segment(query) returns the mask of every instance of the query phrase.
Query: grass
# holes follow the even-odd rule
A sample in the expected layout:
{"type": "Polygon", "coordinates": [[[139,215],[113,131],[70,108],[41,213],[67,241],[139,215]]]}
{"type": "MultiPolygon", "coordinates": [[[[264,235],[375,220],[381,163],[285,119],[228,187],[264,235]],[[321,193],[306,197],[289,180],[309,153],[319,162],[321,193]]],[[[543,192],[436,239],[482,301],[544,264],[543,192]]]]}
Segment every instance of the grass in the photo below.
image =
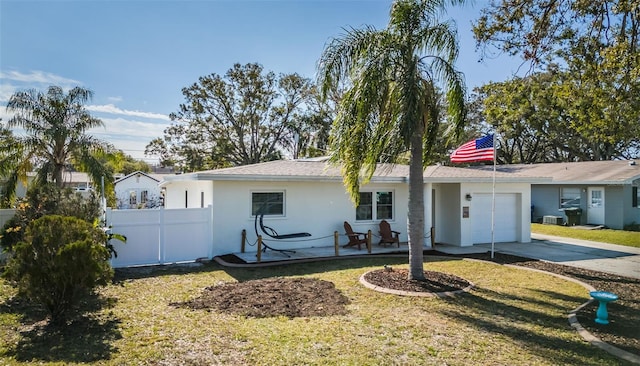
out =
{"type": "Polygon", "coordinates": [[[608,243],[634,247],[640,247],[640,232],[607,229],[595,230],[586,230],[563,226],[555,225],[531,224],[531,230],[534,233],[573,238],[577,239],[608,243]]]}
{"type": "Polygon", "coordinates": [[[546,274],[481,262],[439,258],[426,258],[425,268],[457,275],[475,283],[477,287],[470,293],[447,299],[399,296],[380,293],[364,288],[358,281],[359,275],[387,264],[406,269],[406,258],[366,258],[249,269],[230,269],[211,264],[196,268],[166,267],[133,276],[101,290],[100,308],[76,320],[68,329],[50,328],[36,309],[13,299],[13,290],[0,280],[0,364],[48,365],[87,364],[112,365],[150,364],[313,365],[368,365],[391,364],[422,365],[516,364],[539,365],[575,364],[586,365],[620,365],[621,361],[584,341],[568,324],[567,313],[588,299],[588,292],[579,285],[546,274]],[[275,277],[306,276],[330,281],[350,299],[347,315],[292,319],[281,317],[257,319],[220,313],[171,307],[170,302],[183,301],[199,296],[202,288],[223,282],[275,277]]]}

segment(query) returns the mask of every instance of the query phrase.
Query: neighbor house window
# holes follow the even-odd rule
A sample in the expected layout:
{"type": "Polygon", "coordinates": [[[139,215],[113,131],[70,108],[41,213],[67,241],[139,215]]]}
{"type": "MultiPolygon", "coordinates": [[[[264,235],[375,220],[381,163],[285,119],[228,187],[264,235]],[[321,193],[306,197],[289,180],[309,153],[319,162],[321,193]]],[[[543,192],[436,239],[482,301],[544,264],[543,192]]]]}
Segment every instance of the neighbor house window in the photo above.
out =
{"type": "Polygon", "coordinates": [[[141,190],[141,198],[140,200],[143,204],[147,202],[148,200],[148,192],[147,190],[143,190],[142,192],[141,190]]]}
{"type": "Polygon", "coordinates": [[[375,219],[378,220],[392,220],[394,211],[393,206],[393,192],[389,191],[380,191],[376,192],[360,192],[360,203],[356,210],[356,220],[361,221],[366,221],[375,219]]]}
{"type": "Polygon", "coordinates": [[[640,191],[639,187],[632,187],[632,206],[635,207],[640,207],[640,191]]]}
{"type": "Polygon", "coordinates": [[[565,208],[580,207],[581,197],[581,192],[580,188],[575,188],[561,188],[560,204],[560,208],[565,208]]]}
{"type": "Polygon", "coordinates": [[[252,217],[259,214],[270,215],[284,215],[284,192],[252,192],[252,217]]]}
{"type": "Polygon", "coordinates": [[[129,204],[132,205],[136,205],[137,203],[137,192],[135,191],[130,191],[129,194],[129,204]]]}

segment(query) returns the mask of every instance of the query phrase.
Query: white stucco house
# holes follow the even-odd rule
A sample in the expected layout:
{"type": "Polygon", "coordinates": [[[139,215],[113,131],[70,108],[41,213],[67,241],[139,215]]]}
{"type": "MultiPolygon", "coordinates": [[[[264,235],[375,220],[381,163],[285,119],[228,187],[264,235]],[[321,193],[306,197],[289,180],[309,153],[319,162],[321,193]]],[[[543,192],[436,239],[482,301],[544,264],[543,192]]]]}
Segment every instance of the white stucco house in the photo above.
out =
{"type": "MultiPolygon", "coordinates": [[[[325,158],[275,161],[251,165],[178,175],[167,176],[160,185],[165,191],[165,209],[213,206],[213,244],[216,253],[238,252],[242,229],[247,230],[247,241],[256,240],[255,219],[258,209],[268,202],[268,213],[264,215],[264,223],[281,234],[305,232],[312,236],[296,239],[278,241],[277,246],[282,249],[333,245],[333,231],[344,233],[343,222],[348,221],[355,231],[378,233],[379,222],[384,219],[390,223],[393,229],[401,232],[400,241],[407,242],[408,180],[408,165],[380,166],[369,183],[361,187],[361,204],[356,208],[345,191],[339,167],[330,165],[325,158]]],[[[492,173],[476,170],[433,165],[424,172],[425,212],[425,235],[435,228],[436,242],[460,246],[491,242],[492,173]]],[[[530,242],[531,198],[530,192],[531,182],[542,179],[511,173],[496,173],[495,242],[530,242]]],[[[424,237],[424,245],[429,246],[432,239],[424,237]]]]}
{"type": "Polygon", "coordinates": [[[162,193],[159,184],[162,180],[161,176],[146,173],[137,171],[114,180],[114,188],[116,199],[116,209],[123,209],[157,208],[162,206],[162,193]]]}

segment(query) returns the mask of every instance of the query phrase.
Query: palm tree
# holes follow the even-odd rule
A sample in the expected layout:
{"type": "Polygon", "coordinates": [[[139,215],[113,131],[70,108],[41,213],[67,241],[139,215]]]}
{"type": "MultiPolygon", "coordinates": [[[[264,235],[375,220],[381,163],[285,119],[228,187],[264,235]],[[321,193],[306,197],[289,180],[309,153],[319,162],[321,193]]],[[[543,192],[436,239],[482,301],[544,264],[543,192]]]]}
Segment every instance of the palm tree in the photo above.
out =
{"type": "Polygon", "coordinates": [[[341,85],[346,85],[346,91],[340,103],[338,115],[333,124],[330,141],[331,161],[341,164],[344,183],[355,205],[359,203],[359,187],[370,180],[378,163],[394,163],[409,151],[410,161],[408,230],[410,253],[410,279],[424,279],[423,261],[424,221],[423,172],[438,132],[440,116],[439,92],[436,85],[441,85],[445,94],[450,121],[456,133],[462,132],[466,113],[464,77],[453,66],[458,54],[457,33],[452,23],[440,23],[437,16],[444,11],[445,3],[462,3],[464,0],[398,0],[393,3],[387,28],[382,30],[369,27],[348,30],[343,36],[333,39],[324,50],[319,63],[318,82],[324,94],[341,85]]]}
{"type": "Polygon", "coordinates": [[[4,200],[13,198],[18,180],[26,181],[26,174],[34,168],[37,173],[36,182],[41,183],[53,180],[59,188],[64,185],[63,173],[71,165],[88,173],[94,183],[99,183],[103,177],[106,184],[113,182],[112,175],[99,160],[97,156],[108,154],[113,150],[112,146],[87,134],[88,129],[105,125],[102,121],[91,116],[82,105],[92,98],[92,91],[77,86],[66,93],[59,86],[50,86],[46,94],[34,90],[20,91],[12,95],[7,105],[7,110],[14,113],[13,117],[7,121],[7,128],[21,128],[25,135],[15,135],[9,138],[3,135],[3,141],[0,147],[0,172],[6,180],[3,192],[4,200]]]}

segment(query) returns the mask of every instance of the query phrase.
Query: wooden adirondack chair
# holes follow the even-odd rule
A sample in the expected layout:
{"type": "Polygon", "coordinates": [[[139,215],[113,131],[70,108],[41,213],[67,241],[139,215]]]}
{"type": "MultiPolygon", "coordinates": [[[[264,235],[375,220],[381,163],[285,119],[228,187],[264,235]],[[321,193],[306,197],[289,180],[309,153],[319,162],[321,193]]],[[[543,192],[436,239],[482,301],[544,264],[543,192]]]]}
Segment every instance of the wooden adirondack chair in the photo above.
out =
{"type": "Polygon", "coordinates": [[[396,243],[399,249],[400,244],[399,241],[399,236],[400,232],[391,230],[390,224],[386,220],[382,220],[379,225],[380,225],[380,234],[381,238],[379,244],[380,245],[392,244],[396,243]]]}
{"type": "Polygon", "coordinates": [[[345,232],[349,239],[349,243],[348,243],[342,247],[349,247],[357,245],[359,251],[361,248],[361,244],[367,244],[367,234],[359,232],[354,232],[352,228],[349,223],[345,221],[344,224],[345,232]]]}

